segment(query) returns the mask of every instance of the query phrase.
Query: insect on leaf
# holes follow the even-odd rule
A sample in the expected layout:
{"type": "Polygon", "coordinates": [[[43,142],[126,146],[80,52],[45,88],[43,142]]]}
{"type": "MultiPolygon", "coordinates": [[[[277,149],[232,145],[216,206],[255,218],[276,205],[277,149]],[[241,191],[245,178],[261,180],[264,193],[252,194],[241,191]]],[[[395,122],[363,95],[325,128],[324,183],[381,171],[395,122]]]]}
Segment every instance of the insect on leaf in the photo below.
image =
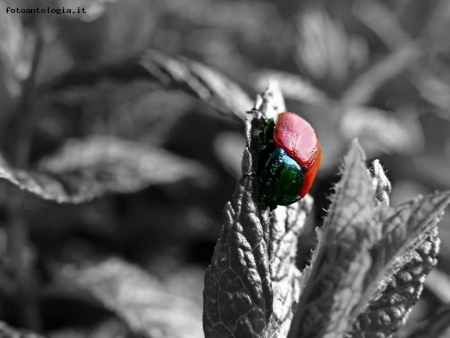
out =
{"type": "MultiPolygon", "coordinates": [[[[231,201],[226,204],[224,211],[224,221],[221,235],[217,243],[211,263],[205,274],[203,327],[206,337],[286,337],[292,316],[292,306],[296,302],[299,292],[298,280],[300,273],[295,266],[295,260],[297,239],[302,230],[306,217],[312,206],[312,200],[308,197],[297,204],[287,207],[278,207],[272,218],[269,208],[264,207],[253,200],[252,191],[254,164],[252,143],[253,127],[252,121],[248,119],[246,124],[247,128],[247,142],[242,161],[242,176],[238,181],[231,201]]],[[[252,115],[261,116],[274,116],[284,105],[283,97],[276,86],[272,85],[256,102],[252,115]]]]}

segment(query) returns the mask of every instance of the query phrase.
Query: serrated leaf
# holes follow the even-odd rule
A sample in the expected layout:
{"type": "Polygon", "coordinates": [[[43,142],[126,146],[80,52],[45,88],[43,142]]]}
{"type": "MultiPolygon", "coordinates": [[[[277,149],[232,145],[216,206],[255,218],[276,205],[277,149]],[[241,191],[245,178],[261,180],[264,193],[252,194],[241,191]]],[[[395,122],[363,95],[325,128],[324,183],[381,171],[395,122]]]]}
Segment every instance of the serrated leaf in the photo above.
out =
{"type": "MultiPolygon", "coordinates": [[[[232,202],[227,203],[224,210],[224,220],[222,232],[216,246],[211,263],[205,274],[203,326],[206,338],[213,337],[233,337],[246,336],[263,337],[272,313],[273,293],[270,275],[265,232],[269,225],[268,210],[260,210],[253,200],[252,193],[252,177],[248,174],[253,172],[253,163],[250,151],[247,147],[244,151],[242,171],[243,175],[239,180],[232,198],[232,202]]],[[[252,141],[247,138],[247,145],[252,141]]]]}
{"type": "Polygon", "coordinates": [[[435,265],[439,246],[439,242],[436,225],[440,219],[445,208],[450,202],[450,192],[444,192],[417,198],[387,211],[380,208],[382,229],[382,239],[372,248],[372,256],[374,260],[370,271],[366,278],[366,292],[362,299],[362,304],[371,297],[377,299],[369,303],[368,313],[372,312],[377,318],[380,313],[374,310],[380,306],[384,308],[379,322],[371,324],[375,329],[388,335],[395,331],[405,322],[410,309],[416,302],[422,290],[422,285],[427,275],[435,265]],[[381,296],[378,296],[380,289],[384,289],[381,296]]]}
{"type": "Polygon", "coordinates": [[[13,328],[2,322],[0,322],[0,337],[3,338],[45,338],[39,334],[24,330],[20,330],[13,328]]]}
{"type": "Polygon", "coordinates": [[[422,197],[391,209],[386,198],[380,198],[379,189],[387,193],[390,188],[386,185],[384,172],[375,165],[372,179],[364,163],[364,154],[354,142],[345,159],[343,177],[337,186],[333,201],[309,269],[305,273],[301,283],[306,285],[302,288],[298,311],[295,316],[290,336],[325,337],[342,337],[346,335],[355,319],[359,315],[351,335],[358,337],[371,334],[390,335],[403,323],[421,291],[424,279],[435,263],[438,241],[434,232],[437,223],[444,209],[450,202],[450,191],[422,197]]]}
{"type": "Polygon", "coordinates": [[[372,264],[365,281],[365,291],[361,298],[359,307],[355,309],[354,314],[356,314],[369,304],[368,308],[359,316],[353,328],[354,336],[358,338],[363,331],[379,332],[388,336],[397,330],[406,320],[410,309],[416,302],[422,290],[422,285],[427,275],[435,264],[439,243],[436,226],[445,208],[450,202],[450,192],[444,192],[417,198],[394,208],[387,208],[387,204],[380,204],[374,216],[374,221],[378,223],[382,233],[381,237],[371,250],[372,264]]]}
{"type": "Polygon", "coordinates": [[[450,192],[440,192],[424,196],[419,196],[411,201],[402,204],[387,211],[380,209],[383,235],[381,240],[374,248],[375,251],[388,249],[386,259],[394,255],[393,252],[401,253],[406,252],[415,247],[428,236],[428,234],[436,225],[442,216],[444,210],[450,202],[450,192]]]}
{"type": "Polygon", "coordinates": [[[364,278],[371,265],[370,250],[377,231],[371,226],[371,215],[375,205],[374,198],[375,192],[372,186],[372,181],[364,164],[364,154],[355,141],[344,161],[344,171],[343,176],[336,188],[336,193],[317,248],[317,252],[311,264],[310,276],[302,293],[293,324],[292,337],[339,337],[344,335],[349,328],[348,317],[358,305],[360,297],[364,290],[364,278]]]}
{"type": "Polygon", "coordinates": [[[184,58],[175,58],[153,50],[149,50],[138,58],[117,63],[113,65],[100,67],[95,69],[87,69],[66,74],[51,84],[51,89],[61,89],[74,86],[84,86],[91,85],[105,78],[109,78],[124,81],[143,79],[155,80],[168,87],[181,89],[205,102],[224,114],[237,118],[241,120],[245,119],[245,112],[252,106],[252,102],[247,94],[235,83],[217,71],[201,63],[184,58]]]}
{"type": "Polygon", "coordinates": [[[365,155],[357,141],[353,141],[350,149],[344,160],[344,170],[342,178],[336,187],[336,191],[333,202],[329,211],[329,216],[324,225],[324,239],[336,236],[348,237],[352,241],[352,231],[360,231],[364,232],[369,230],[358,229],[371,223],[371,215],[375,207],[375,200],[374,202],[375,191],[372,185],[372,180],[365,164],[365,155]],[[356,229],[349,228],[349,225],[353,225],[356,229]]]}
{"type": "Polygon", "coordinates": [[[63,270],[63,275],[76,285],[89,291],[107,307],[125,321],[135,333],[141,333],[148,337],[161,338],[198,338],[202,336],[201,329],[201,310],[199,305],[188,298],[177,295],[165,285],[151,276],[143,270],[118,258],[111,258],[102,262],[78,268],[68,267],[63,270]]]}
{"type": "Polygon", "coordinates": [[[203,318],[205,337],[235,337],[246,336],[263,337],[272,312],[273,294],[270,277],[268,257],[263,227],[268,222],[267,215],[260,215],[259,210],[252,198],[251,178],[243,176],[238,184],[231,203],[227,204],[224,211],[224,225],[212,259],[211,265],[205,273],[204,314],[203,318]]]}
{"type": "Polygon", "coordinates": [[[313,202],[311,197],[308,194],[301,202],[285,207],[277,207],[271,220],[269,231],[268,250],[273,291],[274,295],[273,306],[273,312],[269,322],[266,334],[267,337],[287,337],[291,324],[293,313],[292,306],[297,302],[300,295],[300,286],[299,281],[301,273],[296,266],[297,245],[298,239],[301,234],[308,215],[311,211],[313,202]]]}
{"type": "Polygon", "coordinates": [[[70,141],[56,154],[43,160],[40,165],[40,171],[26,171],[10,167],[4,160],[0,161],[0,180],[21,190],[32,194],[39,198],[60,203],[82,203],[109,193],[128,193],[137,191],[153,184],[161,184],[175,182],[184,178],[205,177],[205,170],[201,165],[174,155],[159,148],[147,148],[130,141],[125,141],[109,137],[101,137],[97,136],[86,140],[70,141]]]}
{"type": "MultiPolygon", "coordinates": [[[[300,274],[295,265],[295,251],[298,236],[303,227],[307,213],[311,210],[312,201],[309,197],[291,207],[278,207],[274,218],[270,221],[270,210],[254,202],[252,195],[253,173],[255,169],[253,165],[252,123],[249,119],[246,124],[247,147],[245,148],[242,163],[243,176],[239,179],[231,201],[225,206],[223,229],[215,249],[211,264],[205,274],[204,306],[203,325],[206,337],[285,337],[289,328],[292,315],[292,306],[298,297],[299,289],[298,278],[300,274]]],[[[274,114],[284,102],[281,94],[276,86],[272,86],[258,99],[252,112],[257,117],[274,114]]]]}
{"type": "Polygon", "coordinates": [[[437,263],[436,256],[439,250],[439,240],[437,236],[437,229],[435,226],[431,233],[423,243],[409,254],[411,258],[392,276],[384,281],[382,293],[370,302],[368,307],[356,320],[349,335],[354,338],[362,338],[373,332],[389,337],[403,325],[411,308],[417,301],[421,293],[423,282],[430,271],[437,263]]]}
{"type": "Polygon", "coordinates": [[[232,112],[237,118],[242,118],[242,112],[250,106],[251,100],[249,96],[238,85],[227,78],[223,75],[209,67],[199,62],[186,60],[192,73],[192,77],[197,77],[207,89],[208,93],[206,94],[206,90],[197,92],[198,96],[204,101],[209,103],[220,111],[227,113],[232,112]],[[206,95],[200,95],[200,92],[206,95]]]}

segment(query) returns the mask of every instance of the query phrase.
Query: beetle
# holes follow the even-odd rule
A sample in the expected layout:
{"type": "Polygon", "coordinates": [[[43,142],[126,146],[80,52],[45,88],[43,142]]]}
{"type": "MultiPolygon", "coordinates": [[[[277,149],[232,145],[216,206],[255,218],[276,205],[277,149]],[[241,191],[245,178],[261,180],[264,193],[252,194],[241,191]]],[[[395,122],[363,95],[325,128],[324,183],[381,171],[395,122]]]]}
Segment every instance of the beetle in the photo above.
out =
{"type": "Polygon", "coordinates": [[[260,148],[253,196],[256,201],[272,208],[278,205],[287,205],[297,202],[307,194],[313,183],[320,165],[321,157],[321,146],[313,128],[309,123],[297,114],[290,112],[279,113],[276,123],[271,119],[263,120],[260,136],[260,148]]]}

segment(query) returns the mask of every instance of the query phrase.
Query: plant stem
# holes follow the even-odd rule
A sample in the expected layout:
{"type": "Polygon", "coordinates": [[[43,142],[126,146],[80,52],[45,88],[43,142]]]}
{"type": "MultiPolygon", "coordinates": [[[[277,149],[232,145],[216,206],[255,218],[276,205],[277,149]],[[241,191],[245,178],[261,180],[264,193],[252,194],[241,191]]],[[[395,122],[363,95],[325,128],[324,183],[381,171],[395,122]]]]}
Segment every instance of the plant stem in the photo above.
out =
{"type": "MultiPolygon", "coordinates": [[[[33,272],[33,268],[27,261],[26,253],[29,246],[29,231],[26,217],[20,205],[16,201],[10,200],[8,204],[10,213],[8,231],[8,252],[10,268],[13,274],[17,288],[14,301],[17,307],[22,326],[40,332],[42,328],[37,297],[37,283],[33,272]]],[[[36,16],[35,28],[36,36],[30,74],[24,82],[22,86],[22,97],[14,117],[17,130],[15,142],[14,165],[18,167],[25,168],[29,167],[30,152],[32,137],[32,131],[34,119],[31,115],[32,107],[34,101],[36,88],[36,78],[38,67],[41,57],[44,44],[44,38],[42,28],[43,20],[36,16]]]]}
{"type": "Polygon", "coordinates": [[[32,137],[32,130],[34,119],[30,113],[32,105],[34,101],[36,86],[36,76],[44,45],[44,38],[41,29],[41,23],[37,21],[36,26],[37,30],[30,75],[24,82],[22,88],[22,98],[17,109],[17,114],[16,118],[19,122],[18,131],[17,135],[14,161],[16,166],[25,168],[28,166],[32,137]]]}

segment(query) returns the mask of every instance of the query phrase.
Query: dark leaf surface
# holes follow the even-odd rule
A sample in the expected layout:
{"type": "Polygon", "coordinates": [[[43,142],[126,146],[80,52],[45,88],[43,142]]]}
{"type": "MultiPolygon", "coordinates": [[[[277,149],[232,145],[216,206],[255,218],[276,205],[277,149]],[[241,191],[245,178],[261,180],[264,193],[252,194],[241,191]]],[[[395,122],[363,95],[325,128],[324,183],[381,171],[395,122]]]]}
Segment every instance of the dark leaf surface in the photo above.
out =
{"type": "Polygon", "coordinates": [[[41,171],[26,171],[10,167],[4,160],[0,169],[0,179],[5,183],[43,199],[60,203],[78,203],[85,202],[108,193],[121,193],[138,191],[152,184],[162,184],[175,182],[181,179],[205,177],[205,169],[197,163],[179,157],[159,148],[144,147],[132,142],[109,137],[98,137],[82,140],[70,141],[56,154],[43,160],[40,165],[41,171]]]}
{"type": "Polygon", "coordinates": [[[119,258],[111,258],[101,262],[79,268],[67,268],[63,270],[63,275],[78,286],[89,291],[109,309],[117,314],[121,319],[125,321],[134,332],[142,334],[147,337],[158,338],[197,338],[202,337],[201,326],[201,305],[188,298],[189,294],[181,295],[156,279],[143,270],[119,258]]]}
{"type": "Polygon", "coordinates": [[[154,50],[150,50],[137,59],[134,59],[108,66],[70,73],[60,78],[52,84],[52,88],[59,89],[80,85],[84,86],[94,84],[105,78],[126,81],[145,79],[157,81],[168,87],[181,89],[205,102],[225,114],[241,120],[245,119],[245,112],[252,106],[252,102],[247,94],[236,84],[218,72],[203,64],[184,58],[175,58],[154,50]]]}

